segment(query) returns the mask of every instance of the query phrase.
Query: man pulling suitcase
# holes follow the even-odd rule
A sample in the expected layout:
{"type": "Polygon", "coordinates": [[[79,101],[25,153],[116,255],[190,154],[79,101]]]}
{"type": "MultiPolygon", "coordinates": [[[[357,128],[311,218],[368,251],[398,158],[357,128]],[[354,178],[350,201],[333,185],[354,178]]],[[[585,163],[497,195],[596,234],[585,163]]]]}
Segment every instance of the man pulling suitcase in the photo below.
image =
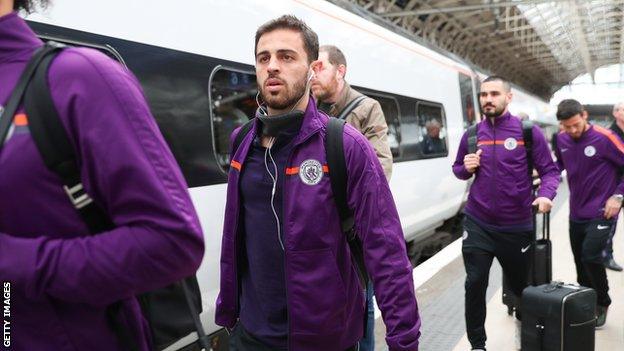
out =
{"type": "Polygon", "coordinates": [[[597,294],[597,306],[596,310],[597,320],[596,327],[602,327],[606,322],[607,313],[611,300],[608,293],[609,288],[602,252],[614,226],[624,198],[624,181],[619,174],[624,164],[624,145],[618,137],[609,130],[587,122],[587,113],[577,100],[562,100],[558,106],[557,117],[564,129],[564,133],[558,134],[556,153],[558,164],[561,170],[566,169],[570,191],[570,241],[576,267],[578,284],[595,289],[597,294]]]}

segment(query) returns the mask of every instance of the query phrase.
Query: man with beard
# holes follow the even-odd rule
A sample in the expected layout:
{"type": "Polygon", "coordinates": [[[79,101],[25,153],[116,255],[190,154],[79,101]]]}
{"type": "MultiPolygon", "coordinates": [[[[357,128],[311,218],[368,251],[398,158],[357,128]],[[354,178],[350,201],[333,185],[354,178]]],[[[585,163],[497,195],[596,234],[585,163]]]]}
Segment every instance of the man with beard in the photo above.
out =
{"type": "MultiPolygon", "coordinates": [[[[317,110],[315,100],[309,95],[309,82],[318,66],[318,37],[303,21],[286,15],[259,26],[255,39],[256,72],[260,98],[264,101],[246,135],[239,139],[242,128],[233,133],[234,144],[229,175],[221,261],[221,286],[216,308],[216,323],[233,329],[230,350],[322,350],[333,351],[356,350],[364,332],[365,294],[354,265],[332,192],[326,159],[325,142],[329,117],[317,110]]],[[[346,124],[343,137],[345,163],[348,173],[347,196],[349,205],[354,215],[355,231],[362,244],[366,269],[374,284],[387,328],[386,340],[391,350],[417,350],[420,324],[411,271],[398,214],[387,182],[373,149],[361,133],[346,124]]]]}
{"type": "MultiPolygon", "coordinates": [[[[392,155],[387,138],[388,129],[383,112],[379,103],[375,100],[360,93],[354,89],[346,82],[347,64],[345,56],[340,49],[332,45],[324,45],[319,48],[319,66],[311,87],[314,96],[319,100],[321,109],[332,116],[341,117],[358,130],[367,138],[373,147],[382,166],[386,177],[389,182],[392,172],[392,155]]],[[[366,337],[360,342],[360,351],[372,351],[374,347],[374,303],[373,299],[374,293],[372,286],[369,282],[367,289],[367,297],[368,315],[366,337]]]]}
{"type": "MultiPolygon", "coordinates": [[[[614,105],[613,110],[613,115],[615,119],[610,128],[620,139],[620,140],[624,141],[624,102],[619,102],[614,105]]],[[[610,238],[607,240],[607,244],[604,253],[604,263],[605,267],[612,270],[621,272],[624,269],[614,260],[613,251],[613,237],[616,231],[616,227],[617,219],[613,226],[610,238]]]]}
{"type": "MultiPolygon", "coordinates": [[[[484,118],[477,126],[476,143],[479,150],[475,153],[468,153],[468,132],[463,135],[452,170],[458,178],[465,180],[475,176],[464,211],[465,216],[462,253],[467,275],[465,285],[465,314],[468,338],[474,350],[485,350],[486,334],[484,327],[486,312],[486,302],[485,297],[490,269],[494,256],[498,259],[514,293],[519,297],[527,284],[530,246],[534,240],[532,206],[536,206],[541,213],[549,211],[559,183],[559,172],[551,157],[545,138],[537,126],[532,128],[533,142],[532,160],[541,178],[541,185],[534,200],[532,189],[532,180],[529,176],[528,165],[521,120],[507,111],[512,98],[510,84],[502,77],[490,76],[482,82],[479,94],[480,107],[484,118]]],[[[519,323],[516,325],[516,345],[519,350],[519,323]]]]}
{"type": "Polygon", "coordinates": [[[558,135],[557,149],[555,151],[560,169],[566,169],[570,191],[570,214],[569,223],[571,248],[574,256],[577,274],[577,280],[580,285],[593,288],[597,294],[596,328],[604,325],[611,300],[608,294],[608,282],[602,254],[607,241],[610,237],[624,198],[624,181],[621,170],[624,166],[624,143],[610,130],[587,123],[587,113],[577,100],[563,100],[558,106],[557,117],[565,132],[558,135]]]}
{"type": "Polygon", "coordinates": [[[347,68],[346,58],[340,49],[332,45],[322,45],[319,50],[319,65],[317,73],[312,81],[312,91],[314,95],[320,102],[320,108],[331,116],[339,117],[344,114],[345,121],[364,134],[372,145],[384,170],[387,180],[390,181],[392,170],[392,154],[387,139],[388,127],[380,104],[375,100],[360,93],[351,87],[345,79],[347,68]]]}
{"type": "MultiPolygon", "coordinates": [[[[33,105],[21,106],[11,116],[15,100],[10,98],[32,57],[39,54],[43,44],[15,10],[33,10],[36,4],[46,5],[47,1],[0,0],[0,103],[6,107],[0,121],[13,120],[13,127],[1,149],[0,198],[0,279],[11,284],[13,312],[10,319],[12,334],[10,350],[129,350],[128,346],[134,343],[134,350],[153,350],[151,332],[135,295],[168,285],[192,274],[197,270],[203,256],[203,241],[200,225],[180,169],[158,129],[140,86],[133,74],[118,63],[97,50],[75,47],[65,48],[52,59],[47,74],[48,89],[60,123],[81,166],[76,186],[65,186],[58,174],[48,169],[34,139],[36,121],[29,114],[33,105]],[[94,210],[99,205],[114,223],[96,233],[85,219],[84,209],[94,210]],[[73,189],[85,189],[76,195],[73,189]]],[[[72,162],[63,163],[63,169],[71,175],[72,162]]]]}

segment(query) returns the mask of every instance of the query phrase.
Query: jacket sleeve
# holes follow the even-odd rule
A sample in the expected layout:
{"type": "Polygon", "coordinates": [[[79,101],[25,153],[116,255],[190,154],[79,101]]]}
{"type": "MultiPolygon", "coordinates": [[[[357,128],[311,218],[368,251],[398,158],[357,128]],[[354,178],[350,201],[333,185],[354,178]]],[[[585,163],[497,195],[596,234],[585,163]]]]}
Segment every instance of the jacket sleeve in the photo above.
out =
{"type": "Polygon", "coordinates": [[[362,241],[366,268],[372,279],[378,305],[381,311],[386,327],[386,340],[390,350],[417,350],[421,324],[415,294],[412,273],[412,268],[407,256],[402,228],[392,195],[380,165],[375,159],[375,154],[371,146],[359,134],[345,132],[345,154],[348,172],[348,206],[354,210],[356,230],[362,241]]]}
{"type": "Polygon", "coordinates": [[[606,154],[608,159],[618,170],[618,174],[622,175],[620,182],[616,188],[614,194],[624,194],[624,144],[614,133],[610,133],[605,142],[607,150],[606,154]]]}
{"type": "Polygon", "coordinates": [[[453,172],[457,178],[462,180],[466,180],[472,177],[473,173],[468,172],[464,166],[463,159],[468,153],[467,137],[467,133],[465,132],[462,137],[460,143],[457,153],[456,159],[452,167],[453,172]]]}
{"type": "Polygon", "coordinates": [[[77,213],[73,220],[85,228],[79,233],[43,233],[37,238],[20,238],[0,233],[0,274],[29,298],[35,300],[50,297],[62,300],[97,305],[107,305],[115,301],[170,284],[194,273],[202,260],[204,246],[200,225],[188,193],[187,186],[175,161],[157,127],[138,83],[132,74],[102,54],[84,49],[68,49],[59,55],[51,65],[49,73],[50,89],[58,112],[78,155],[84,187],[115,223],[115,229],[95,235],[90,235],[77,213]]]}
{"type": "Polygon", "coordinates": [[[559,169],[554,162],[545,137],[537,125],[533,125],[533,158],[534,166],[537,170],[541,180],[541,184],[536,197],[545,197],[552,200],[556,195],[556,191],[559,185],[560,175],[559,169]]]}
{"type": "Polygon", "coordinates": [[[389,181],[392,173],[393,159],[387,138],[388,128],[383,111],[379,103],[375,99],[368,98],[352,112],[355,118],[351,119],[352,123],[368,140],[372,145],[379,160],[383,168],[386,179],[389,181]]]}

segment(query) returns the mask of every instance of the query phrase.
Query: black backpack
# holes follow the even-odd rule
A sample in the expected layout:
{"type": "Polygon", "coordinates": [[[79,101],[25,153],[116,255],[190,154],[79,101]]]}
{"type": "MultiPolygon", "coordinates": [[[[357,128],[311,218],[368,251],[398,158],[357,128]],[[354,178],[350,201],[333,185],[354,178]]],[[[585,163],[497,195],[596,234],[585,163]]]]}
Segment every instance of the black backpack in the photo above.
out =
{"type": "MultiPolygon", "coordinates": [[[[532,135],[533,122],[529,120],[523,120],[522,125],[523,139],[525,147],[527,160],[529,178],[532,179],[533,175],[533,157],[532,153],[533,149],[533,133],[532,135]]],[[[468,153],[477,153],[478,133],[478,122],[477,124],[472,125],[467,129],[467,133],[468,153]]]]}
{"type": "MultiPolygon", "coordinates": [[[[0,120],[0,145],[2,145],[18,107],[22,101],[29,121],[29,129],[33,139],[47,167],[61,178],[66,192],[75,208],[88,227],[92,235],[114,228],[114,224],[83,188],[75,151],[70,142],[56,110],[47,83],[47,71],[52,60],[66,46],[53,42],[48,42],[34,54],[21,76],[9,100],[0,120]]],[[[144,316],[149,324],[153,338],[152,343],[156,350],[162,350],[193,331],[198,332],[198,342],[201,347],[210,350],[210,346],[199,317],[202,309],[199,285],[194,275],[164,288],[148,292],[137,296],[144,316]]],[[[119,318],[121,302],[115,302],[107,308],[108,322],[125,350],[139,350],[136,337],[120,325],[119,318]]],[[[186,346],[196,347],[195,343],[186,346]]]]}

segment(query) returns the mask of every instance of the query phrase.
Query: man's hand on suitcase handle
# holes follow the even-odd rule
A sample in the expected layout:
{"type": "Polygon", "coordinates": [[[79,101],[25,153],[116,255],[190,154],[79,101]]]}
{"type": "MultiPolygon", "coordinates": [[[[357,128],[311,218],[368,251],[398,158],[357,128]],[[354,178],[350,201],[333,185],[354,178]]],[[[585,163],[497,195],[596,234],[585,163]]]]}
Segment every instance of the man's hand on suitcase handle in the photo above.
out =
{"type": "Polygon", "coordinates": [[[533,206],[537,207],[538,212],[541,213],[545,213],[550,211],[553,205],[552,201],[548,198],[544,197],[537,197],[532,204],[533,206]]]}

